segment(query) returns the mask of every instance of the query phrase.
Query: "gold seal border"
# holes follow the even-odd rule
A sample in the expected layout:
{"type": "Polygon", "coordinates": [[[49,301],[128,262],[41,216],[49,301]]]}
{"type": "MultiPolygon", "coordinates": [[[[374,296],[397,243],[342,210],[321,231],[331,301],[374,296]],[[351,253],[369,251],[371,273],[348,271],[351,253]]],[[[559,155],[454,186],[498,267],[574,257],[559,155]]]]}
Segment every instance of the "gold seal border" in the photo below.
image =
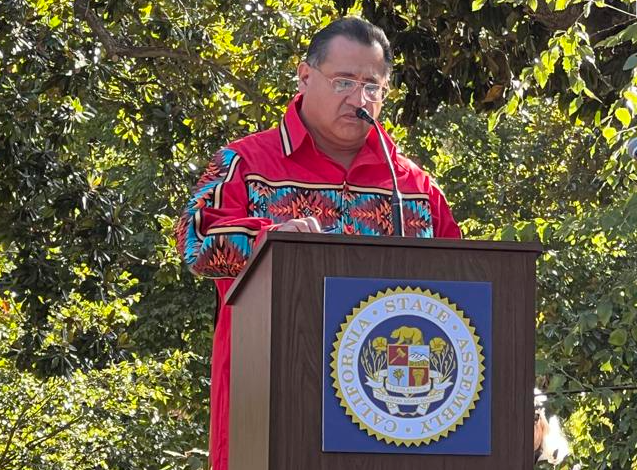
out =
{"type": "Polygon", "coordinates": [[[418,446],[422,444],[428,444],[432,441],[437,441],[442,437],[447,437],[450,432],[454,432],[469,416],[479,398],[479,394],[483,389],[482,384],[484,380],[484,357],[482,353],[483,348],[478,342],[480,338],[475,333],[475,328],[470,325],[469,319],[464,316],[464,311],[458,309],[456,304],[450,303],[448,299],[442,297],[437,293],[433,293],[428,289],[424,291],[419,288],[408,287],[404,288],[399,287],[395,289],[390,288],[384,291],[378,291],[375,296],[368,296],[367,301],[361,301],[358,307],[354,308],[352,314],[346,316],[346,321],[341,324],[341,331],[337,333],[337,339],[333,344],[332,360],[330,364],[332,371],[330,375],[333,380],[333,386],[336,390],[336,395],[340,400],[340,405],[345,409],[346,415],[350,416],[353,422],[358,425],[361,430],[366,431],[369,436],[374,436],[379,441],[384,441],[388,444],[404,445],[408,448],[412,445],[418,446]],[[437,434],[423,439],[399,439],[379,432],[367,426],[350,408],[342,393],[337,371],[337,364],[338,352],[343,335],[352,320],[364,309],[372,303],[387,296],[403,293],[421,294],[436,300],[450,308],[465,324],[473,339],[479,358],[479,374],[477,387],[470,404],[462,415],[446,428],[437,434]]]}

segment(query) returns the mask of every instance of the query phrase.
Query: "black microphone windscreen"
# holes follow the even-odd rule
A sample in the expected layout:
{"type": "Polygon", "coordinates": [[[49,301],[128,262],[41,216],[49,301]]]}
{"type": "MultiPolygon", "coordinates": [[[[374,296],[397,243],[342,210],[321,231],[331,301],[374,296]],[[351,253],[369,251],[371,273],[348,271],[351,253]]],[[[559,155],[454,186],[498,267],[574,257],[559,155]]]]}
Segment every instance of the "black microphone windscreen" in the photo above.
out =
{"type": "Polygon", "coordinates": [[[374,120],[365,108],[360,107],[356,109],[356,116],[361,119],[364,120],[370,124],[374,125],[374,120]]]}

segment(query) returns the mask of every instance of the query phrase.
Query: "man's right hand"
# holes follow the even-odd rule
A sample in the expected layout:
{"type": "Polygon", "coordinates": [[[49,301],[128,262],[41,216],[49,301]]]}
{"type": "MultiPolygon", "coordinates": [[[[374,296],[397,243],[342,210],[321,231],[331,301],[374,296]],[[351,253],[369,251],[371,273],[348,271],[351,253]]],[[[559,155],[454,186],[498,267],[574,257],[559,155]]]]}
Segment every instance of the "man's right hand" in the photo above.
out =
{"type": "Polygon", "coordinates": [[[284,223],[277,227],[276,231],[294,232],[317,233],[321,233],[321,228],[320,224],[316,218],[312,217],[305,217],[307,218],[292,219],[284,223]]]}

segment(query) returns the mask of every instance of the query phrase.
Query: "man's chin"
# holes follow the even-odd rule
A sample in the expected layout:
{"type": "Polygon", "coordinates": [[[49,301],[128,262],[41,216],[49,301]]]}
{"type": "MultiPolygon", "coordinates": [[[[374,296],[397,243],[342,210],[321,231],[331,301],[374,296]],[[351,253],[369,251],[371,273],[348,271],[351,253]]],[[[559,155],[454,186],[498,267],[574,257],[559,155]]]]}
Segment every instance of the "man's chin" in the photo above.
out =
{"type": "Polygon", "coordinates": [[[352,118],[346,117],[348,118],[342,118],[338,120],[336,127],[334,130],[335,134],[350,138],[354,138],[366,135],[371,128],[368,124],[356,117],[352,118]]]}
{"type": "Polygon", "coordinates": [[[344,128],[339,130],[341,131],[335,134],[336,139],[340,142],[342,147],[352,148],[353,147],[362,146],[366,139],[368,132],[343,132],[344,128]]]}

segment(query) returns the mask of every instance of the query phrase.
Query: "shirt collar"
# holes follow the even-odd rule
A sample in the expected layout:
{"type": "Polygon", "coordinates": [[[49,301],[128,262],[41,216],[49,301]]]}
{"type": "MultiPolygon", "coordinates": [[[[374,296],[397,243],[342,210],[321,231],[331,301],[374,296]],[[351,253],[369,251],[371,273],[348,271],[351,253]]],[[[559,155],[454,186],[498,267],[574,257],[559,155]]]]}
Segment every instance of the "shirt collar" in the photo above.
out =
{"type": "Polygon", "coordinates": [[[282,149],[284,157],[290,157],[301,145],[306,137],[311,137],[302,121],[299,113],[302,100],[302,96],[299,92],[289,104],[286,112],[281,122],[279,129],[282,145],[282,149]]]}
{"type": "MultiPolygon", "coordinates": [[[[299,114],[302,100],[302,94],[298,93],[293,99],[288,106],[287,110],[280,124],[279,131],[282,144],[282,151],[285,158],[293,157],[295,151],[299,149],[306,138],[312,139],[299,114]]],[[[366,163],[373,163],[369,160],[378,160],[378,162],[384,162],[383,152],[381,144],[375,131],[373,131],[368,134],[363,150],[367,147],[372,152],[359,152],[359,154],[365,154],[364,159],[366,163]]],[[[397,148],[393,141],[381,125],[380,128],[388,148],[391,157],[395,162],[396,158],[397,148]]]]}

